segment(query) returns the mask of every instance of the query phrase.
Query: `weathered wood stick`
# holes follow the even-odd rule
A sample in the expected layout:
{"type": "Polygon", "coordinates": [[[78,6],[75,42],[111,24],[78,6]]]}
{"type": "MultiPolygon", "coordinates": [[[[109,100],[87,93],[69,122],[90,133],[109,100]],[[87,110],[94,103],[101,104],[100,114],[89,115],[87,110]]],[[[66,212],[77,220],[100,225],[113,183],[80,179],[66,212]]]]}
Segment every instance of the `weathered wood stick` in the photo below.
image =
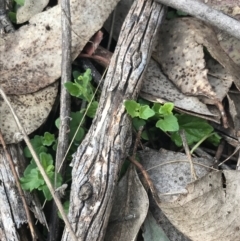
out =
{"type": "Polygon", "coordinates": [[[240,39],[240,22],[233,18],[221,12],[216,10],[201,2],[197,0],[154,0],[157,2],[162,4],[166,4],[166,5],[185,12],[210,24],[220,29],[225,31],[229,34],[239,39],[240,39]]]}
{"type": "MultiPolygon", "coordinates": [[[[97,114],[89,131],[85,139],[78,149],[73,159],[72,184],[70,202],[69,219],[73,228],[79,240],[90,241],[99,240],[103,240],[111,209],[115,185],[118,179],[118,175],[121,165],[127,154],[131,143],[131,125],[130,120],[126,113],[123,105],[125,100],[136,98],[140,90],[143,74],[147,66],[150,57],[153,40],[160,22],[163,18],[166,9],[152,0],[139,0],[134,2],[123,25],[116,49],[111,61],[102,92],[97,114]]],[[[65,232],[62,239],[63,241],[70,240],[69,235],[65,232]]]]}

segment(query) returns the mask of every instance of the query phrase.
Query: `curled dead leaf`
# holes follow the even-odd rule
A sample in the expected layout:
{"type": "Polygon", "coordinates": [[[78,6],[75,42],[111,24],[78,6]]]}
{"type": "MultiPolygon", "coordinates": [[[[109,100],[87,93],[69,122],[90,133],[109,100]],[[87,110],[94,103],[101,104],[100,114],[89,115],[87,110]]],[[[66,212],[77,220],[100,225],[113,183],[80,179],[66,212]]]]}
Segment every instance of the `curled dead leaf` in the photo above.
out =
{"type": "Polygon", "coordinates": [[[193,182],[190,179],[190,164],[184,168],[179,164],[183,161],[184,155],[180,153],[176,154],[162,149],[159,153],[151,151],[143,152],[139,152],[144,168],[147,170],[151,168],[148,172],[151,179],[154,183],[161,201],[157,203],[161,209],[174,226],[193,241],[213,241],[217,240],[222,241],[234,241],[239,239],[240,231],[238,218],[240,214],[239,208],[240,198],[240,180],[239,171],[234,171],[230,170],[209,172],[208,165],[212,164],[205,159],[198,159],[198,164],[194,163],[199,179],[193,182]],[[203,168],[200,174],[198,167],[206,163],[205,171],[203,168]],[[183,188],[187,190],[187,194],[183,192],[183,188]],[[169,193],[169,195],[162,195],[165,193],[169,193]]]}

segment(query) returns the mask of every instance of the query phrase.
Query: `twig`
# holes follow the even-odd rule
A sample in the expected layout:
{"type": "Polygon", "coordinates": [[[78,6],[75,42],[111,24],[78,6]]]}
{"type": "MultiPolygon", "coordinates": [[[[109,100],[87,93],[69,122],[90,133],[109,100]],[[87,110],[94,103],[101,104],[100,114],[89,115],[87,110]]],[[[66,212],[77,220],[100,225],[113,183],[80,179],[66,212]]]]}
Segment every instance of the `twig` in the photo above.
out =
{"type": "Polygon", "coordinates": [[[155,187],[152,181],[147,172],[140,163],[136,161],[133,157],[129,156],[128,158],[142,173],[148,185],[155,200],[158,204],[161,202],[159,196],[158,197],[158,192],[155,187]]]}
{"type": "Polygon", "coordinates": [[[132,157],[135,159],[136,158],[136,154],[138,146],[139,142],[140,144],[141,135],[143,130],[143,126],[141,126],[138,131],[136,136],[135,145],[134,143],[133,153],[132,157]]]}
{"type": "Polygon", "coordinates": [[[31,233],[32,239],[33,240],[37,240],[37,236],[35,232],[33,222],[28,206],[25,198],[24,193],[22,190],[19,180],[17,172],[16,172],[14,164],[12,159],[11,156],[8,151],[3,137],[2,134],[1,129],[0,131],[0,141],[3,147],[6,157],[8,161],[16,183],[17,188],[23,203],[24,208],[26,213],[27,218],[31,233]]]}
{"type": "MultiPolygon", "coordinates": [[[[71,110],[70,106],[71,104],[71,99],[70,95],[64,86],[66,82],[71,80],[71,61],[72,63],[71,54],[71,26],[70,5],[69,0],[61,0],[61,15],[62,37],[62,50],[61,73],[61,83],[60,106],[60,122],[58,142],[56,155],[55,168],[55,179],[54,184],[55,190],[57,187],[57,176],[59,172],[64,177],[65,168],[60,169],[59,167],[62,165],[62,161],[66,153],[68,147],[69,141],[69,128],[70,118],[69,118],[71,110]]],[[[60,232],[60,221],[57,212],[58,211],[55,203],[53,201],[51,212],[50,231],[48,235],[48,240],[51,241],[57,240],[60,232]]],[[[67,166],[63,162],[64,167],[67,166]]]]}
{"type": "MultiPolygon", "coordinates": [[[[179,160],[175,161],[172,161],[166,162],[153,166],[150,168],[146,169],[147,172],[153,169],[161,166],[168,165],[183,163],[187,163],[185,162],[189,163],[189,161],[185,160],[179,160]]],[[[209,169],[213,171],[219,171],[218,169],[205,165],[201,163],[195,162],[192,163],[195,165],[196,165],[209,169]]]]}
{"type": "Polygon", "coordinates": [[[240,145],[238,146],[237,146],[232,154],[227,158],[219,164],[217,165],[220,166],[228,160],[234,155],[236,154],[234,153],[238,153],[236,152],[240,150],[240,145]]]}
{"type": "Polygon", "coordinates": [[[105,69],[105,70],[100,81],[99,82],[97,87],[94,93],[92,98],[89,103],[83,116],[79,124],[77,129],[76,130],[74,135],[70,143],[63,159],[62,158],[62,162],[58,170],[59,171],[62,167],[62,165],[64,161],[65,160],[73,142],[74,141],[77,134],[81,126],[86,115],[91,103],[92,103],[93,100],[98,90],[101,85],[103,79],[107,71],[107,69],[105,69]]]}
{"type": "Polygon", "coordinates": [[[188,146],[184,130],[180,130],[180,134],[183,144],[183,146],[185,150],[185,152],[188,158],[190,164],[191,174],[194,180],[197,180],[197,177],[194,167],[191,154],[188,146]]]}
{"type": "Polygon", "coordinates": [[[20,132],[23,136],[24,141],[25,141],[36,164],[51,194],[58,208],[60,213],[62,216],[63,220],[65,223],[67,229],[71,236],[72,240],[77,241],[79,241],[78,240],[72,228],[64,211],[64,209],[56,193],[55,192],[50,180],[47,175],[43,167],[42,166],[40,161],[35,151],[25,130],[19,120],[12,106],[4,92],[0,87],[0,93],[2,97],[8,106],[11,112],[18,127],[20,132]]]}
{"type": "Polygon", "coordinates": [[[155,0],[156,2],[161,3],[174,8],[185,12],[210,24],[220,29],[225,31],[229,34],[239,39],[240,39],[240,22],[235,19],[228,16],[219,11],[215,10],[212,8],[203,3],[196,0],[155,0]]]}

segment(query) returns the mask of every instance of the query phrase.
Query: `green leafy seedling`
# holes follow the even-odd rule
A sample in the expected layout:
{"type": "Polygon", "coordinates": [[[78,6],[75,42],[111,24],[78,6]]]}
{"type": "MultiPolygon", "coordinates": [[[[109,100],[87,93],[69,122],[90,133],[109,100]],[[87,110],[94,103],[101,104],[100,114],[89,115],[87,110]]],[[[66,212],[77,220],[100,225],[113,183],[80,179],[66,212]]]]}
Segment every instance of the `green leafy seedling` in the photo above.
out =
{"type": "MultiPolygon", "coordinates": [[[[205,120],[197,117],[184,114],[179,114],[181,115],[177,115],[178,122],[180,127],[179,129],[185,131],[186,137],[188,144],[188,145],[192,145],[196,143],[206,136],[207,136],[214,131],[213,127],[205,120]]],[[[182,146],[182,141],[179,132],[175,132],[171,134],[171,138],[177,146],[182,146]]]]}
{"type": "Polygon", "coordinates": [[[170,114],[163,117],[163,118],[157,121],[156,126],[157,127],[161,129],[162,131],[167,132],[174,132],[179,130],[179,128],[178,119],[172,114],[170,114]]]}
{"type": "MultiPolygon", "coordinates": [[[[51,200],[52,198],[51,194],[39,170],[35,163],[32,160],[31,162],[27,167],[24,172],[24,174],[22,178],[20,178],[20,182],[23,189],[31,192],[32,190],[37,189],[40,191],[42,191],[44,195],[47,200],[51,200]]],[[[54,170],[53,159],[51,155],[44,152],[41,152],[39,155],[40,161],[47,175],[52,183],[53,185],[54,181],[55,174],[54,170]]],[[[57,187],[61,186],[62,182],[62,178],[58,173],[57,180],[57,187]]]]}
{"type": "MultiPolygon", "coordinates": [[[[33,139],[30,140],[31,143],[37,155],[38,155],[42,152],[47,152],[47,147],[43,145],[43,137],[38,135],[35,135],[33,139]]],[[[32,158],[32,156],[28,147],[25,147],[24,152],[25,157],[30,158],[32,158]]]]}
{"type": "Polygon", "coordinates": [[[65,87],[71,95],[76,97],[80,98],[89,102],[92,100],[94,93],[94,89],[91,83],[92,78],[90,69],[87,69],[82,75],[81,73],[78,77],[79,72],[74,72],[74,82],[66,82],[64,85],[65,87]]]}
{"type": "Polygon", "coordinates": [[[141,118],[142,119],[146,120],[155,115],[155,113],[150,107],[146,105],[142,105],[133,100],[128,100],[124,102],[124,105],[127,111],[127,112],[132,118],[137,117],[141,118]]]}

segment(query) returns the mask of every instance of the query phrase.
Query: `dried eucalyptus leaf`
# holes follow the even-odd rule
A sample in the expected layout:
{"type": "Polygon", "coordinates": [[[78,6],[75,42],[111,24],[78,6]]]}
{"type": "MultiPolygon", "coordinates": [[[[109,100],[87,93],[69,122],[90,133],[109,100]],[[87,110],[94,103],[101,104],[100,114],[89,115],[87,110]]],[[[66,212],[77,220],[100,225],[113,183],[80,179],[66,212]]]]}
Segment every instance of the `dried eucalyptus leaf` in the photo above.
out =
{"type": "Polygon", "coordinates": [[[218,122],[219,122],[220,116],[219,112],[212,113],[205,104],[204,104],[196,97],[186,95],[180,92],[176,87],[162,72],[160,68],[158,63],[151,58],[147,69],[144,76],[143,83],[140,94],[140,96],[150,101],[163,103],[168,102],[173,102],[175,107],[181,111],[189,113],[195,115],[218,122]]]}
{"type": "MultiPolygon", "coordinates": [[[[58,85],[59,84],[55,83],[47,87],[32,94],[20,95],[12,95],[8,96],[10,102],[26,132],[29,134],[38,128],[43,124],[50,112],[54,103],[57,93],[58,89],[58,85]]],[[[6,103],[0,97],[0,128],[3,134],[6,143],[15,143],[19,142],[22,138],[18,139],[17,134],[19,130],[17,126],[10,110],[6,103]]]]}
{"type": "Polygon", "coordinates": [[[149,208],[153,216],[157,222],[162,228],[166,234],[170,241],[191,241],[178,230],[173,226],[173,225],[167,218],[159,207],[156,203],[152,197],[150,197],[150,208],[149,208]]]}
{"type": "Polygon", "coordinates": [[[239,239],[240,233],[239,225],[240,225],[239,219],[240,211],[239,205],[240,201],[240,180],[239,171],[226,170],[217,172],[210,173],[187,186],[188,194],[179,196],[178,200],[174,202],[166,202],[158,203],[164,213],[173,224],[176,227],[193,241],[216,241],[214,240],[223,241],[235,241],[239,239]]]}
{"type": "Polygon", "coordinates": [[[161,65],[163,71],[174,84],[180,89],[182,93],[190,95],[202,95],[213,99],[217,98],[209,83],[207,77],[207,73],[206,64],[204,58],[203,46],[196,42],[195,37],[196,33],[194,27],[189,24],[185,21],[181,19],[176,19],[165,22],[160,31],[158,39],[153,52],[153,56],[161,65]]]}
{"type": "MultiPolygon", "coordinates": [[[[227,94],[233,82],[233,80],[232,76],[228,74],[224,68],[216,61],[213,59],[209,59],[206,64],[208,69],[209,69],[208,76],[208,78],[209,82],[217,96],[218,100],[222,101],[223,99],[227,94]]],[[[203,102],[207,104],[214,104],[214,102],[210,99],[206,98],[202,98],[203,102]]]]}
{"type": "MultiPolygon", "coordinates": [[[[1,39],[0,52],[0,84],[6,94],[21,94],[32,93],[54,82],[61,74],[61,57],[62,53],[61,28],[61,8],[60,4],[52,8],[36,15],[29,20],[29,24],[21,27],[18,31],[7,35],[1,39]]],[[[87,0],[83,1],[77,0],[71,0],[71,18],[72,40],[72,59],[76,58],[84,46],[89,40],[93,34],[99,30],[119,0],[110,0],[106,1],[94,0],[87,0]]]]}
{"type": "Polygon", "coordinates": [[[225,68],[227,73],[231,75],[237,87],[240,87],[240,81],[238,75],[240,69],[222,49],[219,44],[215,34],[213,30],[205,25],[200,21],[193,18],[180,18],[178,19],[174,19],[167,22],[160,31],[159,38],[156,43],[153,55],[156,60],[160,63],[165,74],[180,88],[183,93],[193,95],[202,95],[214,100],[217,100],[216,95],[208,81],[206,65],[204,58],[203,46],[205,46],[212,56],[214,58],[225,68]]]}
{"type": "MultiPolygon", "coordinates": [[[[158,158],[156,153],[152,155],[156,157],[156,161],[152,164],[151,155],[146,152],[140,152],[141,158],[145,169],[153,168],[148,172],[157,190],[160,197],[161,201],[158,205],[173,225],[181,231],[185,235],[194,241],[216,241],[214,240],[223,241],[237,241],[240,235],[239,223],[240,207],[240,180],[239,171],[233,171],[229,170],[213,172],[209,172],[206,167],[200,174],[196,164],[194,165],[199,179],[193,182],[190,179],[190,172],[186,169],[178,165],[182,159],[180,155],[172,154],[168,151],[161,150],[158,158]],[[184,193],[174,197],[167,197],[160,194],[170,192],[180,192],[186,188],[187,194],[184,193]]],[[[207,164],[205,160],[201,158],[200,164],[207,164]]],[[[190,168],[188,163],[188,168],[190,168]]]]}
{"type": "MultiPolygon", "coordinates": [[[[236,38],[231,36],[225,32],[217,28],[214,28],[215,32],[217,33],[217,37],[219,41],[220,45],[223,49],[230,57],[236,64],[240,65],[240,41],[236,38]]],[[[240,20],[240,10],[239,1],[237,0],[219,0],[199,0],[201,1],[215,9],[223,12],[228,15],[229,15],[238,20],[240,20]]]]}
{"type": "Polygon", "coordinates": [[[17,22],[18,24],[23,23],[29,20],[30,18],[38,13],[42,12],[42,11],[48,4],[49,0],[25,0],[24,3],[24,5],[19,7],[17,10],[16,15],[17,22]]]}
{"type": "Polygon", "coordinates": [[[240,65],[240,40],[231,36],[226,33],[222,31],[220,31],[219,33],[218,31],[217,37],[219,41],[220,45],[222,48],[230,57],[236,64],[240,65]]]}
{"type": "Polygon", "coordinates": [[[117,187],[116,194],[114,201],[109,223],[107,229],[105,239],[107,241],[134,241],[136,238],[140,228],[144,221],[147,215],[149,204],[148,196],[145,190],[140,181],[136,172],[135,167],[131,166],[125,176],[122,178],[117,187]]]}
{"type": "Polygon", "coordinates": [[[233,121],[234,127],[234,132],[235,132],[237,137],[240,137],[240,104],[239,106],[240,100],[240,93],[230,93],[228,94],[229,108],[229,112],[233,121]]]}
{"type": "MultiPolygon", "coordinates": [[[[191,182],[192,178],[191,173],[189,161],[186,155],[182,153],[175,152],[169,151],[162,149],[158,152],[150,149],[138,152],[141,159],[141,162],[145,170],[147,170],[154,184],[158,190],[159,194],[168,193],[184,192],[187,184],[191,182]]],[[[201,177],[209,173],[211,169],[207,168],[214,163],[202,158],[193,158],[194,166],[197,176],[201,177]]],[[[172,201],[177,199],[176,195],[168,195],[159,197],[163,200],[168,201],[172,201]]]]}

